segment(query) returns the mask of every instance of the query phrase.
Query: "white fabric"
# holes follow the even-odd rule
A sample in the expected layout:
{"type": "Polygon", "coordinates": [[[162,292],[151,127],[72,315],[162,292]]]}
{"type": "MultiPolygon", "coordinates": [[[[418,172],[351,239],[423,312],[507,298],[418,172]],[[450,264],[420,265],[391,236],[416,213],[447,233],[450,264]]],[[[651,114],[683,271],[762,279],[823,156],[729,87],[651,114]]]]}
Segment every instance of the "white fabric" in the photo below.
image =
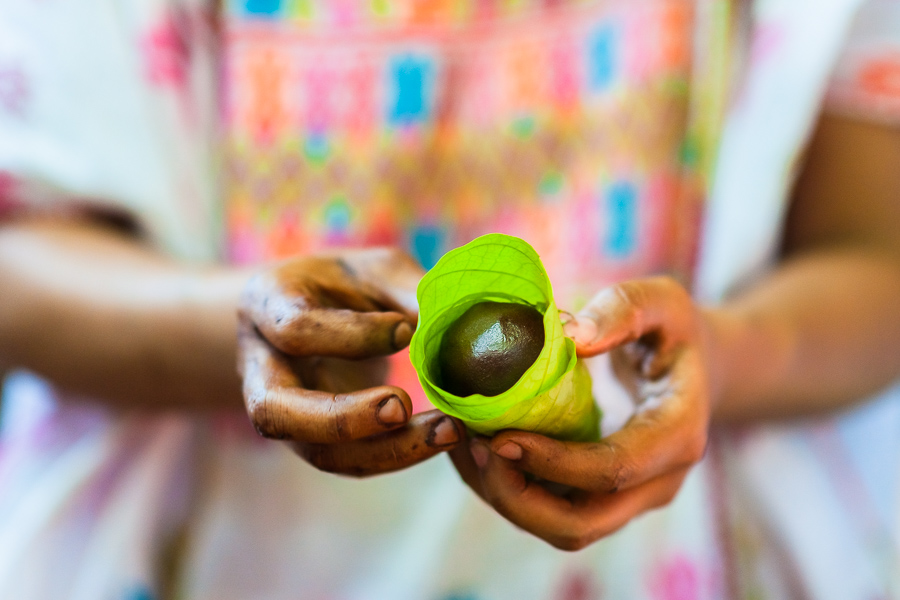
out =
{"type": "Polygon", "coordinates": [[[50,208],[77,202],[127,209],[166,251],[185,258],[214,258],[218,253],[220,211],[212,161],[215,121],[211,31],[203,13],[206,3],[200,0],[186,4],[197,15],[193,22],[199,31],[206,31],[206,47],[193,48],[192,72],[180,73],[178,43],[164,27],[165,0],[123,2],[116,0],[92,0],[88,2],[29,2],[2,0],[0,4],[0,119],[0,171],[13,174],[17,183],[13,192],[29,205],[50,208]],[[150,26],[159,19],[158,36],[150,26]],[[157,77],[147,77],[155,68],[157,77]]]}
{"type": "Polygon", "coordinates": [[[737,284],[761,272],[771,261],[775,252],[788,193],[807,138],[815,121],[829,77],[854,14],[862,0],[837,0],[830,2],[811,0],[780,1],[771,0],[754,4],[753,39],[745,78],[727,118],[718,155],[697,276],[697,291],[700,298],[712,301],[719,299],[737,284]]]}

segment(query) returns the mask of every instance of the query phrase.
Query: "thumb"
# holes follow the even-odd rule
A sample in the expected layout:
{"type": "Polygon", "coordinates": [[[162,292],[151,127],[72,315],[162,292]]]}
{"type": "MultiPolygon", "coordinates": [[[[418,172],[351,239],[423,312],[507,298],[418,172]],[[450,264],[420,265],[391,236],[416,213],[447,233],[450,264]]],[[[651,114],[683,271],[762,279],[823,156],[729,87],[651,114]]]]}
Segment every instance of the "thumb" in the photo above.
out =
{"type": "Polygon", "coordinates": [[[595,319],[584,313],[580,313],[577,315],[573,315],[568,322],[565,323],[563,327],[565,335],[571,338],[575,341],[577,347],[583,347],[588,345],[599,336],[599,331],[595,319]]]}
{"type": "Polygon", "coordinates": [[[565,327],[566,334],[574,339],[579,356],[595,356],[653,333],[662,351],[680,342],[689,334],[695,313],[692,300],[684,288],[673,279],[665,276],[625,282],[601,290],[565,327]]]}

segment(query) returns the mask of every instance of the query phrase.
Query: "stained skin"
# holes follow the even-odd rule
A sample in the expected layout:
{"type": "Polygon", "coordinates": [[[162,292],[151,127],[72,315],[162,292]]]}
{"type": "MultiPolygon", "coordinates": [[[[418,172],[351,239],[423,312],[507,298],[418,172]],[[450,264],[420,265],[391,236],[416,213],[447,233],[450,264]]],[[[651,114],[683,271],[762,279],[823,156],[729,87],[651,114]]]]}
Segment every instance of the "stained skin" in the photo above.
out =
{"type": "Polygon", "coordinates": [[[533,307],[524,304],[495,302],[482,302],[472,306],[455,321],[445,332],[439,352],[442,386],[445,390],[459,396],[477,394],[495,396],[511,388],[537,359],[544,345],[543,315],[533,307]]]}

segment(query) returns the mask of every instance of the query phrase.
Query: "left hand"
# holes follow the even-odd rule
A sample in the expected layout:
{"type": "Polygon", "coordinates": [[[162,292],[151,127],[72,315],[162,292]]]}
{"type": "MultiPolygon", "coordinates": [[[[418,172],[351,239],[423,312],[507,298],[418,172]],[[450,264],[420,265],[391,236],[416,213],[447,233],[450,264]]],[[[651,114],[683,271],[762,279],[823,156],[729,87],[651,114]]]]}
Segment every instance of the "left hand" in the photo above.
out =
{"type": "Polygon", "coordinates": [[[359,478],[404,469],[464,442],[463,428],[456,420],[435,410],[413,415],[411,399],[406,391],[393,385],[381,385],[387,367],[382,358],[408,346],[417,321],[414,291],[423,271],[412,258],[397,249],[373,248],[294,257],[264,270],[247,283],[239,312],[239,364],[248,416],[258,432],[266,438],[286,440],[300,457],[322,471],[359,478]]]}
{"type": "Polygon", "coordinates": [[[578,550],[613,532],[641,513],[667,504],[674,498],[690,468],[702,458],[707,444],[710,404],[704,318],[684,288],[672,279],[662,277],[623,283],[603,290],[565,328],[574,339],[579,357],[589,357],[610,351],[616,377],[633,396],[637,412],[621,430],[595,443],[562,442],[532,433],[507,429],[491,439],[478,437],[450,452],[455,465],[467,484],[506,519],[562,550],[578,550]],[[525,474],[530,474],[569,489],[561,496],[525,474]]]}

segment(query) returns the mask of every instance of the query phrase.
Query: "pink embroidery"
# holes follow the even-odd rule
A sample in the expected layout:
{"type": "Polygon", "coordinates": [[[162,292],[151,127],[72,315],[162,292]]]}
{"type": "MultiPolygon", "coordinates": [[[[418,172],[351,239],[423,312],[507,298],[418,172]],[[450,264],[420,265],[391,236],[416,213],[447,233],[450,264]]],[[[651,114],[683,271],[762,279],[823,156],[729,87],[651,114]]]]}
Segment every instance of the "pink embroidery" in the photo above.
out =
{"type": "Polygon", "coordinates": [[[550,52],[552,67],[552,89],[553,99],[558,107],[563,111],[570,111],[575,109],[578,103],[580,86],[578,74],[580,66],[578,49],[572,40],[573,36],[567,32],[556,40],[550,52]]]}
{"type": "Polygon", "coordinates": [[[239,265],[252,264],[261,260],[265,253],[259,238],[253,230],[253,223],[242,211],[236,210],[229,215],[229,238],[228,257],[231,262],[239,265]]]}
{"type": "Polygon", "coordinates": [[[352,26],[356,20],[357,16],[355,8],[355,2],[344,0],[335,0],[331,2],[332,14],[335,26],[339,28],[352,26]]]}
{"type": "Polygon", "coordinates": [[[750,53],[750,59],[753,64],[757,66],[771,57],[778,55],[778,51],[781,47],[785,38],[784,31],[780,25],[773,23],[765,23],[759,25],[754,33],[750,53]]]}
{"type": "Polygon", "coordinates": [[[642,83],[653,74],[653,68],[655,64],[655,54],[657,50],[659,30],[657,23],[650,18],[647,10],[635,9],[634,13],[627,18],[625,28],[627,32],[623,44],[622,51],[624,58],[625,75],[629,81],[636,83],[642,83]]]}
{"type": "Polygon", "coordinates": [[[359,142],[365,142],[369,135],[376,125],[376,114],[375,97],[377,80],[375,66],[361,57],[357,66],[350,70],[347,76],[347,84],[349,100],[344,120],[352,134],[357,137],[359,142]]]}
{"type": "Polygon", "coordinates": [[[23,71],[16,67],[0,67],[0,109],[18,117],[24,117],[30,98],[30,91],[27,78],[23,71]]]}
{"type": "Polygon", "coordinates": [[[152,84],[163,87],[169,86],[181,91],[185,89],[187,82],[191,55],[190,40],[188,34],[189,28],[184,15],[167,11],[159,22],[148,30],[141,41],[146,79],[152,84]]]}
{"type": "Polygon", "coordinates": [[[700,596],[700,589],[698,568],[692,560],[684,556],[676,556],[659,565],[651,583],[652,587],[653,597],[658,600],[697,600],[700,596]]]}
{"type": "Polygon", "coordinates": [[[334,83],[335,75],[334,71],[320,65],[312,64],[306,75],[303,87],[306,92],[305,121],[306,129],[315,134],[323,135],[333,127],[333,99],[331,95],[335,87],[334,83]]]}
{"type": "Polygon", "coordinates": [[[465,78],[461,83],[461,89],[479,89],[481,93],[477,96],[457,92],[458,99],[461,103],[460,111],[461,119],[471,121],[474,127],[488,127],[498,119],[499,101],[503,91],[501,75],[496,72],[497,65],[483,57],[474,58],[471,65],[464,74],[465,78]]]}

